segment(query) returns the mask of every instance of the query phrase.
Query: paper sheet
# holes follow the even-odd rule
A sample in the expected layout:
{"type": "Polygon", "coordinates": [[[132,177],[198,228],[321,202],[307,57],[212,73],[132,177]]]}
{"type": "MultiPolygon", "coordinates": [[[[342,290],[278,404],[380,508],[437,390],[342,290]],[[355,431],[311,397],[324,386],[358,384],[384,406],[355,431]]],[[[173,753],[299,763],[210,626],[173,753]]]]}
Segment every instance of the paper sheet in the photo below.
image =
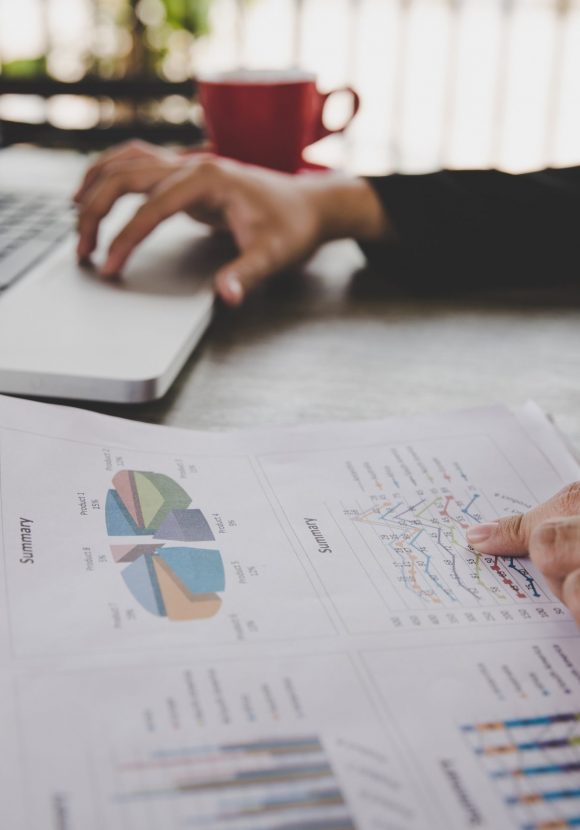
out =
{"type": "Polygon", "coordinates": [[[134,423],[77,410],[0,398],[1,680],[0,826],[16,830],[112,830],[194,828],[245,830],[337,830],[360,828],[569,827],[580,821],[580,643],[575,624],[527,559],[480,557],[466,546],[465,530],[471,524],[526,510],[580,476],[577,464],[552,425],[533,404],[515,415],[500,407],[420,418],[229,434],[204,434],[134,423]]]}

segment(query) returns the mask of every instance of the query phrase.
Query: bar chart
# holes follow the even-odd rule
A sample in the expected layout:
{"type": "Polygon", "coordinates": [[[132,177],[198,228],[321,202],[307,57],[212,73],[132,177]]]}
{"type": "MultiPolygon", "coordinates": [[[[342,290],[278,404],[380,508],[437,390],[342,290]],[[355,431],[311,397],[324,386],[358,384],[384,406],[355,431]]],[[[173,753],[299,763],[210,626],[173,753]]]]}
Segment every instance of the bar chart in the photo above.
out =
{"type": "Polygon", "coordinates": [[[267,830],[355,830],[355,826],[336,774],[320,739],[315,736],[295,736],[200,747],[184,747],[157,751],[118,763],[115,776],[123,785],[123,791],[114,795],[117,808],[136,819],[159,804],[173,822],[171,826],[267,830]]]}
{"type": "Polygon", "coordinates": [[[462,731],[496,787],[518,826],[524,830],[561,830],[565,828],[580,827],[580,711],[567,711],[464,725],[462,731]]]}

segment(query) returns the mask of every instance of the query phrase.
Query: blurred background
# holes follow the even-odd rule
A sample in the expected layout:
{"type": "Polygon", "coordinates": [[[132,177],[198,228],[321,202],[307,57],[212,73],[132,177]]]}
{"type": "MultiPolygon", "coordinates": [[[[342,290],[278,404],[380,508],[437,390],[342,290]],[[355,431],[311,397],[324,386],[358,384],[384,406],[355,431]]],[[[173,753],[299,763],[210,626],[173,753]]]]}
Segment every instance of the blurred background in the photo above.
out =
{"type": "MultiPolygon", "coordinates": [[[[540,166],[580,163],[580,0],[0,0],[0,118],[5,142],[23,140],[52,145],[99,148],[134,135],[161,142],[192,144],[202,140],[202,117],[194,96],[196,73],[239,67],[256,68],[304,67],[317,73],[321,89],[352,83],[362,95],[361,113],[345,136],[328,138],[308,151],[309,159],[343,166],[356,173],[417,172],[442,167],[498,167],[515,172],[540,166]]],[[[328,104],[327,121],[336,124],[344,118],[348,102],[337,97],[328,104]]]]}

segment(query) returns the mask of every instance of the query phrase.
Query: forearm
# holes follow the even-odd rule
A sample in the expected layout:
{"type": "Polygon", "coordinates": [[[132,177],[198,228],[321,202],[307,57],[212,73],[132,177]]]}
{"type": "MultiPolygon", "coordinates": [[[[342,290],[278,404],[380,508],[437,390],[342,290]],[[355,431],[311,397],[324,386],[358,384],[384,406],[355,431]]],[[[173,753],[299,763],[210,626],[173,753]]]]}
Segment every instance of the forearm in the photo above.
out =
{"type": "Polygon", "coordinates": [[[411,175],[397,174],[368,180],[402,236],[416,231],[425,236],[455,233],[456,228],[462,227],[474,236],[492,231],[498,233],[505,227],[510,233],[543,227],[544,232],[537,241],[541,243],[558,226],[567,227],[569,218],[580,215],[580,167],[560,169],[551,169],[515,175],[495,170],[443,170],[429,174],[411,175]]]}
{"type": "Polygon", "coordinates": [[[337,174],[325,174],[304,176],[300,183],[314,207],[319,226],[319,236],[321,241],[327,241],[343,238],[353,238],[362,242],[381,241],[388,243],[394,239],[395,233],[389,218],[378,195],[366,180],[337,174]]]}
{"type": "Polygon", "coordinates": [[[447,171],[424,175],[395,175],[369,180],[390,220],[405,253],[418,267],[415,272],[426,280],[436,275],[438,280],[454,284],[478,272],[485,277],[485,281],[529,283],[546,280],[546,272],[563,281],[577,280],[577,238],[580,221],[580,167],[513,175],[493,170],[447,171]]]}

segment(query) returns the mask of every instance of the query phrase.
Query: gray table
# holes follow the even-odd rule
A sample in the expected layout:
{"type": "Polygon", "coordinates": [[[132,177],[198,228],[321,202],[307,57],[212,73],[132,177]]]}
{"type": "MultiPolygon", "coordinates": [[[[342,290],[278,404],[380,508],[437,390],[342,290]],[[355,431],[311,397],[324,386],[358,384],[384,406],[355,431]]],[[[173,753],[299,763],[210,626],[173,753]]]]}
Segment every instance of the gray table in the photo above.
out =
{"type": "Polygon", "coordinates": [[[326,246],[303,271],[271,283],[236,311],[220,310],[207,334],[165,399],[147,406],[94,408],[126,417],[198,429],[211,430],[338,420],[379,418],[391,415],[445,410],[501,402],[516,406],[531,398],[555,417],[557,423],[580,449],[580,297],[564,293],[498,293],[451,299],[408,297],[391,288],[384,276],[360,273],[364,260],[354,243],[342,242],[326,246]]]}

